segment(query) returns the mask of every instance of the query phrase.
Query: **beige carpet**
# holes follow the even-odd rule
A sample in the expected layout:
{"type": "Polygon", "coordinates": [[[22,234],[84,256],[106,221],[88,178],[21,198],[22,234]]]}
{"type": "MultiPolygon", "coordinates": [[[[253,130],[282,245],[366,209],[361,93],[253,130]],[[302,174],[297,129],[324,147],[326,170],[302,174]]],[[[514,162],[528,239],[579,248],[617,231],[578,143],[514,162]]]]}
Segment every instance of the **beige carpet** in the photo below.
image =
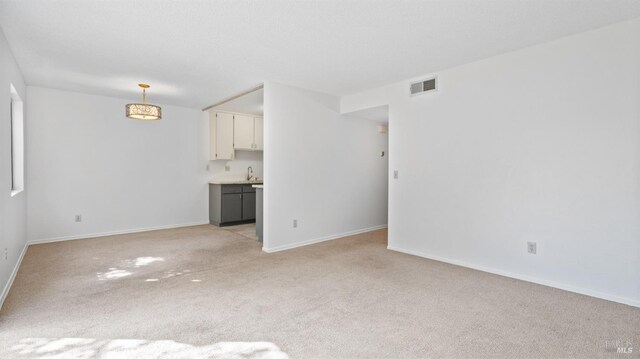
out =
{"type": "Polygon", "coordinates": [[[386,250],[386,231],[378,231],[273,254],[262,253],[259,243],[228,230],[206,225],[194,227],[38,245],[30,247],[0,316],[0,357],[111,358],[200,357],[265,358],[413,358],[637,358],[640,351],[640,309],[386,250]],[[616,354],[616,346],[633,346],[633,354],[616,354]]]}
{"type": "Polygon", "coordinates": [[[231,226],[223,227],[224,229],[235,233],[241,235],[250,239],[257,240],[256,227],[256,223],[251,223],[253,224],[244,224],[231,226]]]}

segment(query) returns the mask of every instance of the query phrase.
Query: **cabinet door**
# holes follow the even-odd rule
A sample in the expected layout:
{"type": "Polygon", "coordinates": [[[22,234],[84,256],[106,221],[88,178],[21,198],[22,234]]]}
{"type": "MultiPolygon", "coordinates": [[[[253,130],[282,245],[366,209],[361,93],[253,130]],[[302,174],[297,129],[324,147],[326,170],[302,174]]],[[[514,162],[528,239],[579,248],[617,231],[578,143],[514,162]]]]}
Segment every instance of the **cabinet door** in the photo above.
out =
{"type": "Polygon", "coordinates": [[[232,160],[234,157],[233,138],[234,124],[233,114],[227,113],[216,113],[216,159],[221,159],[232,160]]]}
{"type": "Polygon", "coordinates": [[[239,194],[222,194],[221,213],[221,223],[234,222],[242,220],[242,199],[243,195],[238,193],[239,194]]]}
{"type": "Polygon", "coordinates": [[[221,185],[213,184],[209,184],[209,219],[210,223],[215,225],[219,225],[221,221],[221,185]]]}
{"type": "Polygon", "coordinates": [[[256,218],[256,193],[254,192],[252,193],[243,193],[242,204],[242,220],[252,220],[256,218]]]}
{"type": "Polygon", "coordinates": [[[254,126],[254,122],[253,117],[244,115],[240,115],[236,114],[234,117],[234,149],[253,150],[254,126]]]}
{"type": "Polygon", "coordinates": [[[263,144],[263,117],[254,117],[254,149],[257,150],[263,150],[264,145],[263,144]]]}
{"type": "Polygon", "coordinates": [[[210,112],[209,115],[209,160],[216,160],[217,154],[217,144],[216,137],[217,129],[216,131],[217,123],[217,117],[215,112],[210,112]]]}

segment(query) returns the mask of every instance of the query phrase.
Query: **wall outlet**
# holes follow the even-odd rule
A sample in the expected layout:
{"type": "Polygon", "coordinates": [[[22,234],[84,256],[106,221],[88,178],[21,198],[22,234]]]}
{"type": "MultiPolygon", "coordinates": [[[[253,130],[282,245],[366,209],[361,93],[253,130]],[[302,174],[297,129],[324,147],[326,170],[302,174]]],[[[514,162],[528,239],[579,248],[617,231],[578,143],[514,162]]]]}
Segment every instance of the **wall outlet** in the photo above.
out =
{"type": "Polygon", "coordinates": [[[76,215],[75,216],[75,222],[82,222],[82,215],[78,215],[80,214],[76,215]]]}
{"type": "Polygon", "coordinates": [[[537,246],[536,242],[527,242],[527,249],[529,254],[536,254],[537,252],[537,246]]]}
{"type": "Polygon", "coordinates": [[[206,171],[210,171],[210,166],[208,163],[206,166],[206,171]]]}
{"type": "Polygon", "coordinates": [[[4,256],[5,260],[8,260],[8,249],[6,246],[4,249],[4,256]]]}
{"type": "Polygon", "coordinates": [[[393,178],[396,179],[400,178],[399,177],[399,172],[398,170],[394,170],[393,174],[393,178]]]}
{"type": "Polygon", "coordinates": [[[231,170],[231,166],[229,164],[225,164],[224,168],[225,172],[229,172],[231,170]]]}
{"type": "Polygon", "coordinates": [[[298,226],[298,221],[297,219],[293,219],[293,228],[297,228],[298,226]]]}

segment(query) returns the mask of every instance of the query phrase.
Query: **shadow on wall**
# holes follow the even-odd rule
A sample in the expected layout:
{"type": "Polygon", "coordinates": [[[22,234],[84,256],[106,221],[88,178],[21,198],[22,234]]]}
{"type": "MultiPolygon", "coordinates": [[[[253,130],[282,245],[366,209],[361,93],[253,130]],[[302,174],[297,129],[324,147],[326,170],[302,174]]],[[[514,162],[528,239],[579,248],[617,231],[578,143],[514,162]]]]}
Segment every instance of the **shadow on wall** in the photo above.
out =
{"type": "Polygon", "coordinates": [[[281,351],[275,344],[268,342],[221,342],[209,345],[195,346],[168,340],[149,341],[145,340],[121,339],[60,338],[28,338],[11,347],[8,354],[13,357],[45,358],[251,358],[288,359],[288,355],[281,351]]]}

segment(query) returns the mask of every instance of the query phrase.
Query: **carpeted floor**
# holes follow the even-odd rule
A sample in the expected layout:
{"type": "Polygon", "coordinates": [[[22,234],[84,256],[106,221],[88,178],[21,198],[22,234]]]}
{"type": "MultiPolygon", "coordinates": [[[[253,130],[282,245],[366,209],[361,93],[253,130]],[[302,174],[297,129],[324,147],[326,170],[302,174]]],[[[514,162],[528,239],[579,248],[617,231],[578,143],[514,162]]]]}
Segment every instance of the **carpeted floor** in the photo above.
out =
{"type": "Polygon", "coordinates": [[[11,291],[0,314],[0,357],[101,358],[201,357],[384,358],[637,358],[640,351],[640,309],[632,307],[386,250],[386,231],[382,230],[272,254],[262,253],[260,244],[235,232],[208,225],[30,246],[11,291]],[[633,346],[633,354],[615,354],[619,346],[633,346]]]}
{"type": "Polygon", "coordinates": [[[225,229],[248,238],[250,239],[257,240],[256,228],[256,224],[254,223],[250,223],[252,224],[244,224],[225,227],[223,228],[225,229]]]}

